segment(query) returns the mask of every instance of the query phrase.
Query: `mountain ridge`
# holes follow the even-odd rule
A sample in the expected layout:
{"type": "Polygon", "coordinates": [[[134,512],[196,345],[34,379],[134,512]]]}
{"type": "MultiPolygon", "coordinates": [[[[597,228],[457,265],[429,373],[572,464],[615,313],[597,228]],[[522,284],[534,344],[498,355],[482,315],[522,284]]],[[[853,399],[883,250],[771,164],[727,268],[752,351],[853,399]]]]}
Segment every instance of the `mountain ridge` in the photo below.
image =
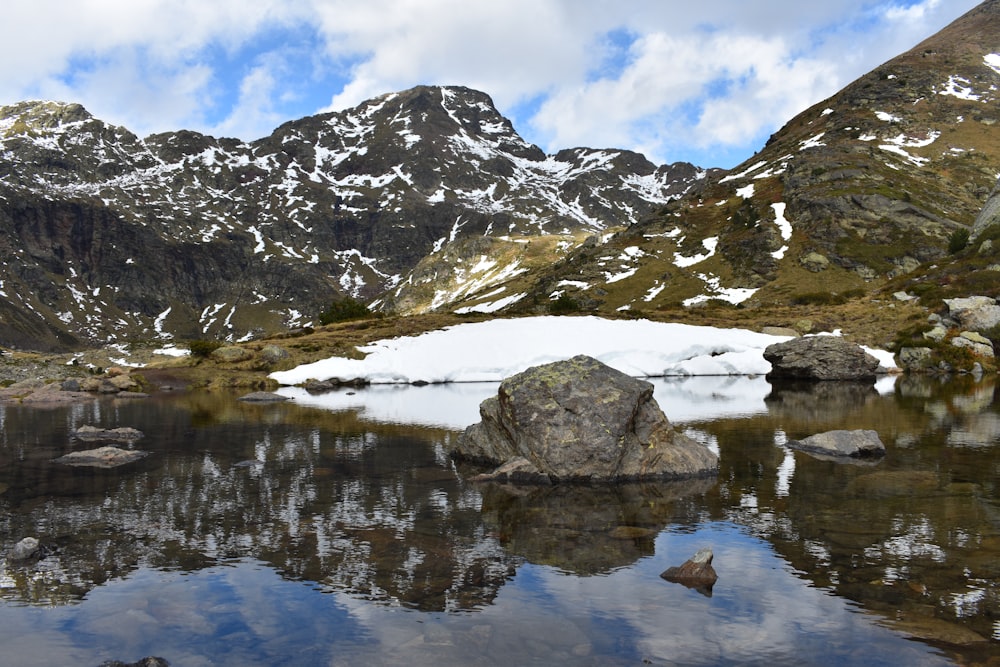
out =
{"type": "MultiPolygon", "coordinates": [[[[657,166],[638,153],[615,149],[572,148],[549,155],[522,139],[487,94],[464,87],[421,86],[371,99],[351,109],[290,121],[250,143],[182,130],[139,138],[125,128],[104,124],[77,104],[25,102],[0,108],[0,243],[8,258],[0,268],[0,344],[56,348],[208,338],[240,341],[307,325],[334,299],[350,295],[386,313],[532,313],[579,310],[614,316],[674,317],[701,306],[766,311],[818,299],[882,299],[885,290],[962,283],[926,267],[952,265],[952,236],[969,230],[1000,175],[1000,0],[989,0],[927,39],[791,119],[753,156],[732,170],[704,169],[685,163],[657,166]]],[[[966,263],[969,284],[990,285],[991,237],[977,232],[977,263],[966,263]]]]}
{"type": "Polygon", "coordinates": [[[368,100],[353,109],[290,121],[255,143],[216,138],[189,131],[154,134],[142,140],[124,128],[104,124],[77,104],[27,102],[0,108],[0,221],[17,261],[0,268],[3,285],[18,285],[19,304],[8,296],[0,326],[0,342],[17,345],[33,339],[57,347],[73,340],[90,344],[129,339],[212,337],[237,339],[306,324],[338,294],[368,299],[395,285],[427,255],[467,236],[498,237],[563,234],[572,245],[576,236],[634,220],[696,183],[706,173],[688,164],[660,169],[638,154],[614,150],[570,149],[551,157],[521,139],[484,93],[460,87],[421,87],[368,100]],[[95,298],[102,290],[113,294],[110,301],[95,298]]]}

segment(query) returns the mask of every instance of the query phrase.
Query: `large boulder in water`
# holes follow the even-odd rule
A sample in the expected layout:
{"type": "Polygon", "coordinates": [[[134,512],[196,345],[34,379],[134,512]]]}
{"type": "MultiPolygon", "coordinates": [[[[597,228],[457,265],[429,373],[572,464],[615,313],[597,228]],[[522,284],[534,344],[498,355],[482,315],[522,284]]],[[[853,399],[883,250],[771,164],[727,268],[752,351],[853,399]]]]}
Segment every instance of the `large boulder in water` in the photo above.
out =
{"type": "Polygon", "coordinates": [[[583,354],[565,361],[536,366],[502,381],[497,396],[486,399],[480,406],[482,421],[467,428],[454,445],[453,456],[497,467],[516,460],[518,473],[510,478],[515,481],[622,481],[694,477],[717,473],[718,457],[701,444],[674,430],[653,397],[653,385],[631,377],[583,354]]]}
{"type": "Polygon", "coordinates": [[[767,375],[767,380],[852,381],[875,381],[880,362],[858,345],[849,342],[837,336],[808,336],[770,345],[766,348],[763,357],[772,364],[772,369],[767,375]]]}

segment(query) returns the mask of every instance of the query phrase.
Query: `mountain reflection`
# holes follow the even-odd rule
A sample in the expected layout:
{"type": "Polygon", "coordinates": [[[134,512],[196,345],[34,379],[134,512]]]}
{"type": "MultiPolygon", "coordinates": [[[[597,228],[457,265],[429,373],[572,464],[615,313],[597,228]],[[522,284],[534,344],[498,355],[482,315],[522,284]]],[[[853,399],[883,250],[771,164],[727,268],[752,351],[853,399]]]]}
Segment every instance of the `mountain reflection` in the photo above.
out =
{"type": "MultiPolygon", "coordinates": [[[[602,577],[654,557],[663,532],[693,534],[710,525],[731,525],[768,543],[803,581],[860,604],[898,630],[971,659],[996,650],[1000,625],[1000,515],[996,480],[1000,465],[999,406],[994,383],[901,378],[891,396],[848,385],[775,388],[767,398],[767,413],[684,424],[684,431],[720,451],[719,478],[614,486],[517,487],[468,483],[469,471],[456,468],[443,452],[452,430],[365,422],[352,410],[336,413],[289,404],[247,405],[228,395],[201,393],[133,402],[109,400],[49,409],[0,406],[0,547],[4,554],[23,536],[37,536],[50,551],[40,562],[2,563],[0,597],[12,603],[50,606],[76,603],[98,586],[146,568],[191,572],[245,560],[265,563],[286,579],[384,606],[439,612],[483,609],[494,604],[501,590],[526,562],[578,577],[602,577]],[[135,426],[146,434],[135,446],[151,453],[141,461],[111,470],[65,467],[51,460],[83,445],[72,440],[70,432],[86,423],[104,427],[135,426]],[[887,446],[886,459],[867,466],[846,465],[786,449],[783,442],[833,428],[875,428],[887,446]]],[[[717,590],[751,586],[731,564],[721,562],[717,590]]],[[[692,554],[669,554],[675,566],[692,554]]]]}

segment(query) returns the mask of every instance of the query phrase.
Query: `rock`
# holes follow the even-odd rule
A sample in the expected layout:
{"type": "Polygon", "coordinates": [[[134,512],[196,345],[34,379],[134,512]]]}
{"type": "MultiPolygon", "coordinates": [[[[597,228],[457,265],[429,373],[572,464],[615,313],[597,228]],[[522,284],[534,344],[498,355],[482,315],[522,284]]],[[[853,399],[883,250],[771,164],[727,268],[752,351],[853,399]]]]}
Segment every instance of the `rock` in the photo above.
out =
{"type": "Polygon", "coordinates": [[[524,458],[528,463],[516,462],[513,476],[536,476],[554,481],[616,481],[694,477],[717,473],[718,459],[708,448],[673,430],[654,398],[652,384],[628,376],[592,358],[581,355],[567,360],[534,367],[503,380],[496,395],[480,403],[482,421],[467,428],[452,446],[452,456],[496,466],[524,458]]]}
{"type": "Polygon", "coordinates": [[[473,481],[482,482],[490,481],[499,483],[530,484],[551,484],[550,478],[541,472],[531,461],[523,457],[515,457],[494,470],[494,471],[473,477],[473,481]]]}
{"type": "Polygon", "coordinates": [[[12,561],[22,561],[30,559],[41,554],[41,548],[39,540],[33,537],[26,537],[21,540],[12,547],[8,555],[8,559],[12,561]]]}
{"type": "Polygon", "coordinates": [[[772,364],[772,370],[766,376],[769,381],[785,379],[874,381],[879,364],[878,360],[860,347],[837,336],[806,336],[768,346],[764,352],[764,358],[772,364]]]}
{"type": "Polygon", "coordinates": [[[944,303],[949,307],[949,316],[960,324],[962,328],[980,332],[986,331],[1000,324],[1000,306],[994,298],[983,296],[971,296],[966,298],[945,299],[944,303]]]}
{"type": "Polygon", "coordinates": [[[324,393],[346,387],[351,387],[358,388],[368,386],[371,382],[366,378],[357,378],[346,380],[334,377],[321,381],[313,379],[307,380],[303,386],[307,392],[315,394],[324,393]]]}
{"type": "Polygon", "coordinates": [[[277,402],[282,402],[290,400],[290,397],[283,396],[272,392],[253,392],[236,399],[245,402],[256,402],[260,403],[277,402]]]}
{"type": "Polygon", "coordinates": [[[811,252],[799,258],[799,260],[803,267],[812,272],[817,273],[822,271],[829,267],[830,263],[828,258],[816,252],[811,252]]]}
{"type": "Polygon", "coordinates": [[[37,405],[46,406],[59,404],[72,403],[87,400],[93,400],[94,396],[86,392],[72,391],[65,391],[61,389],[61,385],[54,384],[38,390],[22,398],[20,403],[28,405],[37,405]]]}
{"type": "Polygon", "coordinates": [[[874,457],[882,457],[885,453],[885,447],[875,430],[835,430],[818,434],[799,440],[788,440],[787,447],[813,454],[818,454],[837,457],[853,457],[857,458],[874,457]]]}
{"type": "Polygon", "coordinates": [[[80,440],[92,441],[132,442],[145,436],[143,433],[135,428],[127,427],[123,427],[112,429],[104,429],[86,425],[75,430],[72,435],[80,440]]]}
{"type": "Polygon", "coordinates": [[[903,347],[898,351],[896,359],[901,368],[905,370],[922,370],[931,367],[933,351],[929,348],[925,347],[903,347]]]}
{"type": "Polygon", "coordinates": [[[290,357],[290,353],[284,348],[274,345],[267,345],[261,349],[260,356],[263,361],[268,364],[275,364],[290,357]]]}
{"type": "Polygon", "coordinates": [[[65,380],[61,383],[61,387],[62,391],[77,392],[81,391],[81,388],[79,380],[75,378],[70,378],[65,380]]]}
{"type": "Polygon", "coordinates": [[[718,579],[717,574],[712,566],[713,554],[711,548],[702,548],[693,557],[681,565],[669,568],[659,575],[665,580],[695,589],[707,596],[711,597],[712,588],[718,579]]]}
{"type": "Polygon", "coordinates": [[[225,363],[236,363],[249,360],[253,357],[253,353],[249,350],[241,347],[233,346],[223,346],[211,352],[211,356],[214,360],[225,363]]]}
{"type": "Polygon", "coordinates": [[[56,459],[55,462],[71,466],[111,468],[127,464],[145,457],[148,453],[143,451],[135,450],[125,450],[110,446],[106,446],[95,449],[79,451],[70,453],[56,459]]]}
{"type": "Polygon", "coordinates": [[[922,338],[939,342],[947,336],[948,332],[947,328],[941,324],[936,324],[931,330],[924,333],[922,338]]]}
{"type": "Polygon", "coordinates": [[[972,240],[976,239],[989,228],[1000,223],[1000,179],[974,222],[970,236],[972,240]]]}
{"type": "Polygon", "coordinates": [[[110,378],[106,381],[118,391],[130,390],[138,385],[130,375],[123,373],[119,373],[119,374],[109,377],[110,378]]]}
{"type": "Polygon", "coordinates": [[[956,347],[969,349],[978,356],[992,358],[996,355],[992,342],[983,336],[975,332],[964,331],[951,340],[951,344],[956,347]]]}

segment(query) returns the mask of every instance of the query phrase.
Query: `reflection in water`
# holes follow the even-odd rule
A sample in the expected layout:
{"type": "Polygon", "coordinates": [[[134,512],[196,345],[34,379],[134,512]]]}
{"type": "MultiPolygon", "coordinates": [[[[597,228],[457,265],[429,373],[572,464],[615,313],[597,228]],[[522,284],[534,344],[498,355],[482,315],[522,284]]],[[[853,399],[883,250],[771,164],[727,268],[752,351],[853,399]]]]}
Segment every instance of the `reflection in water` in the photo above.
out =
{"type": "Polygon", "coordinates": [[[49,409],[0,406],[0,548],[4,553],[23,536],[37,535],[52,553],[37,562],[1,564],[0,641],[19,664],[90,663],[158,654],[177,664],[505,664],[555,661],[574,664],[742,664],[746,662],[852,664],[941,664],[940,653],[964,662],[998,653],[1000,514],[995,480],[1000,463],[995,386],[902,378],[892,396],[834,386],[760,393],[765,410],[729,410],[724,418],[688,421],[684,430],[721,453],[719,479],[612,487],[471,485],[442,452],[454,429],[363,421],[373,410],[342,406],[335,412],[290,404],[248,405],[226,395],[194,394],[135,402],[109,400],[49,409]],[[51,460],[80,447],[68,434],[84,425],[138,427],[147,435],[134,446],[152,453],[137,463],[110,470],[68,468],[51,460]],[[889,448],[885,460],[867,468],[824,461],[785,449],[784,442],[830,428],[874,428],[889,448]],[[710,600],[661,582],[659,572],[683,562],[702,546],[712,546],[720,579],[710,600]],[[871,620],[925,641],[911,644],[871,620]],[[845,599],[876,616],[855,613],[845,599]]]}

